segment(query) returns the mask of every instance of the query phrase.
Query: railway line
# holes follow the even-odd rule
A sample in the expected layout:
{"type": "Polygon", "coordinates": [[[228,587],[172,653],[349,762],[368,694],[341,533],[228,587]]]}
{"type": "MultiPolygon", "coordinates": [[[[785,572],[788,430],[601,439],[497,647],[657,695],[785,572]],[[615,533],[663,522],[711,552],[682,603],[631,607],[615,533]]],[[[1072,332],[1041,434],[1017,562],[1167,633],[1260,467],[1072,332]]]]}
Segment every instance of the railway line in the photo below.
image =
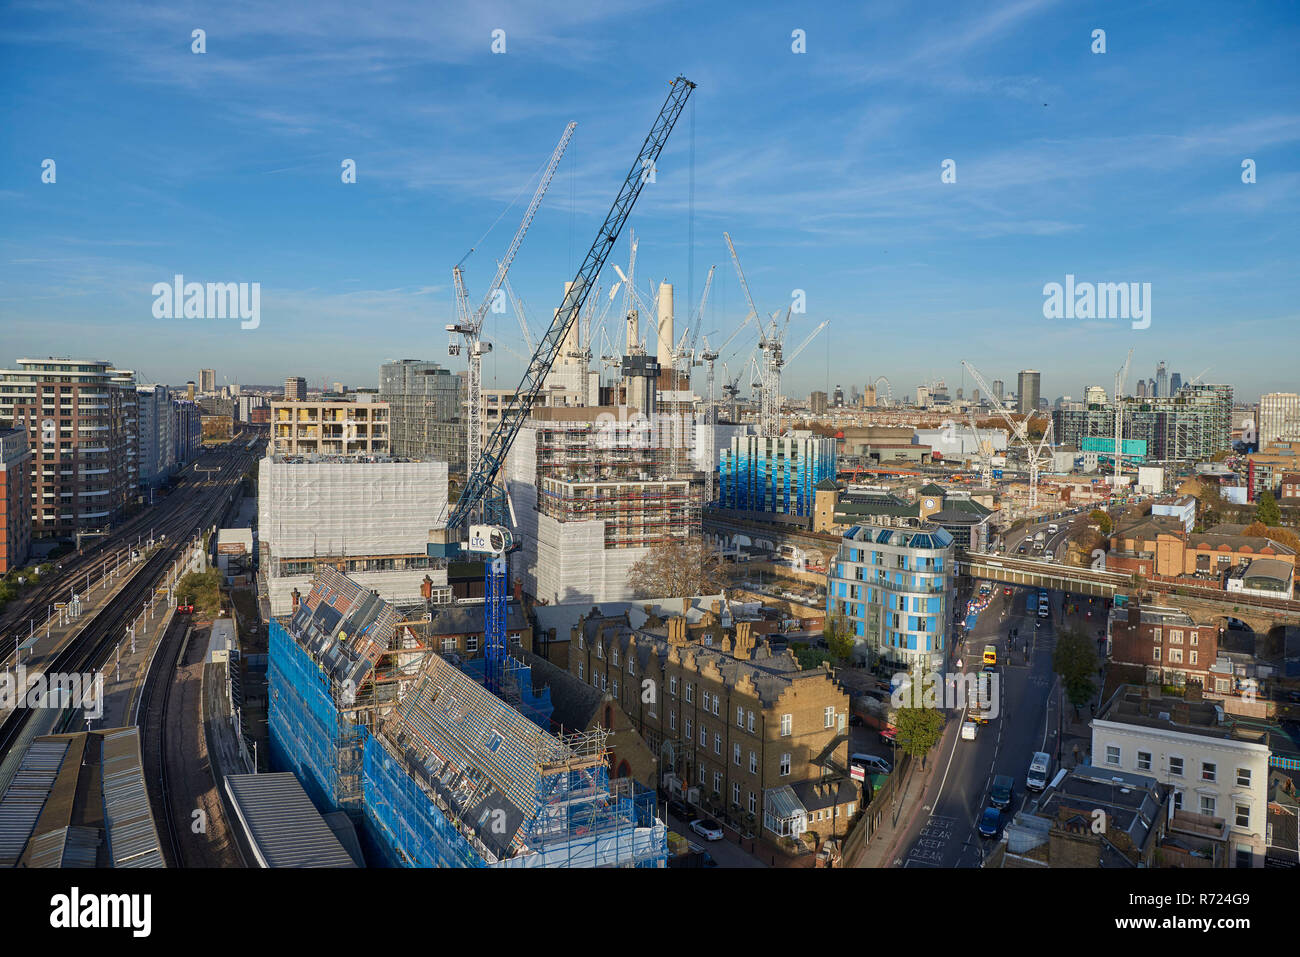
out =
{"type": "MultiPolygon", "coordinates": [[[[197,493],[173,514],[155,522],[155,531],[167,537],[158,548],[144,560],[144,564],[99,613],[95,618],[40,663],[40,670],[48,674],[90,674],[107,667],[115,645],[148,602],[158,582],[181,554],[191,539],[215,523],[228,505],[231,491],[252,460],[247,449],[227,449],[212,458],[209,464],[218,473],[209,484],[194,487],[197,493]]],[[[32,709],[20,708],[11,712],[0,725],[0,758],[6,757],[12,748],[25,744],[24,734],[33,716],[32,709]]],[[[80,707],[67,707],[54,725],[56,732],[76,727],[83,720],[80,707]]]]}
{"type": "Polygon", "coordinates": [[[187,864],[184,847],[177,821],[178,816],[169,774],[170,763],[168,728],[168,709],[178,666],[183,660],[192,634],[188,621],[180,622],[174,619],[161,637],[145,670],[141,691],[131,721],[140,728],[143,765],[147,780],[156,786],[149,789],[153,800],[155,821],[160,823],[159,833],[165,844],[164,854],[168,867],[183,867],[187,864]]]}

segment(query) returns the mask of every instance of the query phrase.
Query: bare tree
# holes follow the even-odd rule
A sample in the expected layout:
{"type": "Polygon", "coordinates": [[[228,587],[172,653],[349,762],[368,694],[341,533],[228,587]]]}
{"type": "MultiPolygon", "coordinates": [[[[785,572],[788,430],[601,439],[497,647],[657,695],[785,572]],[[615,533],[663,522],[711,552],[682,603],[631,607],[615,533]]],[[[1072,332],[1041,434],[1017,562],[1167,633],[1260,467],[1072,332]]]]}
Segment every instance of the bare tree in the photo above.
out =
{"type": "Polygon", "coordinates": [[[630,568],[628,581],[638,597],[680,597],[718,593],[726,581],[724,561],[714,546],[697,537],[686,539],[675,539],[653,547],[630,568]]]}

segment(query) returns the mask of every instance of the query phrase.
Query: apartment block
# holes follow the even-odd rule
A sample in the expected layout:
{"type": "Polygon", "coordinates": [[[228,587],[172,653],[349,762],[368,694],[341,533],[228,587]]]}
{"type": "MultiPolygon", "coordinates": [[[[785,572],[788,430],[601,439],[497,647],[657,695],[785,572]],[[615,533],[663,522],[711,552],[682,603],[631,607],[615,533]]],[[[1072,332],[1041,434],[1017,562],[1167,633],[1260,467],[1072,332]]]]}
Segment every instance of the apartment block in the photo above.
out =
{"type": "Polygon", "coordinates": [[[140,448],[138,410],[138,401],[134,372],[126,370],[114,370],[113,381],[121,391],[123,422],[125,430],[126,476],[126,493],[129,499],[133,497],[140,484],[140,448]]]}
{"type": "Polygon", "coordinates": [[[175,430],[177,417],[170,390],[165,385],[139,385],[135,388],[138,428],[138,472],[140,487],[157,487],[176,470],[175,430]]]}
{"type": "Polygon", "coordinates": [[[327,455],[386,455],[390,453],[389,406],[387,402],[296,401],[272,403],[272,452],[286,455],[322,454],[327,455]]]}
{"type": "Polygon", "coordinates": [[[1296,565],[1296,552],[1289,546],[1263,537],[1213,532],[1188,534],[1180,517],[1152,515],[1116,527],[1111,536],[1106,562],[1108,569],[1139,574],[1145,577],[1184,578],[1199,584],[1215,584],[1226,588],[1229,576],[1236,569],[1244,569],[1260,559],[1270,559],[1285,564],[1293,576],[1296,565]]]}
{"type": "MultiPolygon", "coordinates": [[[[1120,403],[1123,439],[1145,442],[1145,457],[1150,460],[1178,460],[1201,461],[1212,459],[1215,454],[1230,448],[1232,427],[1233,388],[1227,385],[1194,384],[1183,386],[1176,395],[1163,397],[1140,396],[1121,398],[1120,403]]],[[[1061,446],[1083,449],[1086,438],[1109,439],[1113,446],[1116,408],[1113,402],[1078,410],[1057,410],[1052,413],[1055,439],[1061,446]]]]}
{"type": "Polygon", "coordinates": [[[201,428],[201,409],[194,400],[177,398],[173,400],[174,426],[173,434],[174,448],[173,454],[177,467],[181,467],[191,461],[201,448],[202,433],[201,428]]]}
{"type": "Polygon", "coordinates": [[[72,534],[81,529],[102,527],[123,514],[134,471],[129,462],[127,417],[118,373],[108,361],[52,358],[18,360],[16,369],[0,370],[0,421],[26,430],[32,451],[32,534],[52,537],[72,534]]]}
{"type": "Polygon", "coordinates": [[[939,526],[923,525],[915,528],[857,525],[844,532],[840,547],[828,571],[827,616],[839,616],[847,623],[860,648],[859,657],[871,652],[909,670],[915,666],[942,671],[949,644],[952,610],[955,597],[956,547],[952,534],[939,526]]]}
{"type": "Polygon", "coordinates": [[[30,549],[32,526],[31,465],[32,453],[29,447],[27,433],[21,428],[0,427],[0,576],[24,565],[30,549]]]}
{"type": "Polygon", "coordinates": [[[214,369],[200,369],[199,391],[206,394],[216,392],[216,384],[215,380],[216,374],[214,369]]]}
{"type": "Polygon", "coordinates": [[[1282,439],[1300,439],[1300,394],[1290,393],[1269,393],[1261,396],[1259,415],[1258,448],[1262,449],[1269,444],[1282,439]]]}
{"type": "Polygon", "coordinates": [[[836,476],[836,444],[834,439],[821,437],[806,431],[793,431],[779,437],[744,435],[732,436],[730,449],[722,451],[718,467],[719,506],[725,509],[763,512],[802,517],[813,516],[816,487],[822,480],[836,476]]]}
{"type": "Polygon", "coordinates": [[[526,592],[551,603],[623,600],[635,597],[635,586],[627,579],[632,566],[655,545],[684,540],[700,531],[701,476],[690,469],[682,442],[642,429],[624,407],[536,408],[519,432],[507,461],[506,482],[524,545],[513,561],[515,574],[526,592]]]}
{"type": "Polygon", "coordinates": [[[379,397],[390,409],[390,447],[393,455],[411,458],[434,458],[447,462],[453,472],[464,471],[466,454],[466,433],[461,414],[461,378],[437,363],[411,359],[402,359],[382,364],[379,375],[379,397]]]}
{"type": "Polygon", "coordinates": [[[1207,835],[1219,834],[1228,867],[1263,867],[1265,854],[1270,750],[1268,733],[1250,722],[1228,718],[1221,707],[1190,694],[1185,698],[1156,696],[1145,686],[1122,685],[1093,719],[1091,752],[1097,769],[1144,774],[1173,787],[1173,812],[1199,816],[1196,821],[1207,835]]]}
{"type": "Polygon", "coordinates": [[[304,401],[306,398],[307,386],[305,378],[301,377],[286,377],[284,385],[284,401],[304,401]]]}
{"type": "Polygon", "coordinates": [[[1260,445],[1260,451],[1248,455],[1246,480],[1248,500],[1256,503],[1264,491],[1272,492],[1276,496],[1280,494],[1283,474],[1300,470],[1300,440],[1280,441],[1260,445]]]}
{"type": "Polygon", "coordinates": [[[861,797],[847,770],[849,697],[826,668],[802,670],[791,653],[777,654],[742,621],[733,626],[720,616],[707,615],[694,627],[683,617],[647,620],[640,629],[633,628],[627,615],[604,616],[595,608],[574,627],[568,650],[568,671],[579,680],[611,696],[659,759],[660,783],[669,793],[717,808],[736,825],[775,840],[815,830],[820,837],[843,836],[861,797]]]}

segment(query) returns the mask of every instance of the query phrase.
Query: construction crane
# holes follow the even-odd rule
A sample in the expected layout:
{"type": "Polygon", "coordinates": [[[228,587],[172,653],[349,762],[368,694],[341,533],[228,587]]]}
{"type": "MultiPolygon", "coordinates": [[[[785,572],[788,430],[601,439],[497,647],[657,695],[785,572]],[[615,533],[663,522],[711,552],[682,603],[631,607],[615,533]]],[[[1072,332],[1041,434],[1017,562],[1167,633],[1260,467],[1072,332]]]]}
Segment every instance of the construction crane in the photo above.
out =
{"type": "Polygon", "coordinates": [[[457,322],[446,326],[450,338],[449,354],[456,357],[460,352],[459,337],[464,339],[468,355],[467,474],[473,474],[477,467],[482,445],[482,405],[481,382],[482,356],[491,349],[491,344],[483,341],[481,335],[483,321],[500,288],[549,186],[563,154],[576,128],[576,122],[571,122],[566,127],[542,175],[534,195],[485,295],[477,310],[471,316],[462,267],[464,257],[453,269],[453,282],[456,298],[457,322]]]}
{"type": "Polygon", "coordinates": [[[962,365],[969,371],[981,390],[982,394],[987,395],[995,409],[1008,425],[1025,450],[1030,475],[1029,486],[1029,506],[1031,510],[1037,507],[1038,499],[1038,484],[1040,472],[1049,461],[1046,455],[1046,449],[1049,445],[1052,432],[1052,424],[1050,418],[1041,441],[1036,445],[1028,433],[1029,414],[1022,420],[1013,419],[1005,404],[995,394],[975,367],[962,359],[962,365]]]}
{"type": "Polygon", "coordinates": [[[711,264],[700,301],[689,326],[683,333],[675,347],[672,355],[674,366],[688,376],[690,367],[701,364],[697,357],[696,348],[704,310],[708,299],[716,266],[711,264]]]}
{"type": "Polygon", "coordinates": [[[1116,372],[1115,379],[1114,397],[1115,409],[1113,483],[1113,488],[1118,491],[1121,475],[1122,453],[1122,427],[1123,411],[1122,396],[1126,385],[1134,350],[1130,347],[1123,366],[1116,372]]]}
{"type": "Polygon", "coordinates": [[[634,230],[630,230],[629,265],[626,274],[616,263],[613,267],[620,280],[612,286],[610,293],[611,301],[618,295],[619,289],[623,288],[622,315],[625,323],[626,335],[625,355],[640,354],[639,322],[637,304],[638,299],[634,286],[634,280],[638,243],[634,230]]]}
{"type": "Polygon", "coordinates": [[[985,486],[992,486],[992,467],[993,447],[991,438],[986,442],[978,427],[973,409],[967,408],[968,423],[976,441],[979,470],[985,486]]]}
{"type": "Polygon", "coordinates": [[[783,353],[785,336],[789,326],[792,306],[787,306],[783,320],[779,319],[780,311],[773,312],[766,325],[762,321],[751,294],[730,234],[725,232],[724,237],[749,309],[745,323],[752,317],[759,322],[759,351],[763,360],[757,365],[759,372],[759,432],[761,436],[774,437],[780,435],[781,377],[783,367],[802,351],[825,326],[825,321],[793,352],[787,358],[783,353]]]}
{"type": "Polygon", "coordinates": [[[495,483],[515,438],[529,414],[571,328],[578,318],[648,178],[644,170],[653,169],[695,85],[680,75],[671,82],[668,96],[636,156],[612,205],[551,322],[509,403],[483,446],[475,466],[470,471],[444,528],[431,530],[427,554],[434,559],[453,559],[464,551],[485,556],[485,687],[498,694],[504,679],[506,652],[506,554],[519,546],[512,533],[501,523],[506,517],[500,504],[510,507],[509,497],[494,491],[495,483]],[[468,535],[462,548],[461,534],[468,535]]]}

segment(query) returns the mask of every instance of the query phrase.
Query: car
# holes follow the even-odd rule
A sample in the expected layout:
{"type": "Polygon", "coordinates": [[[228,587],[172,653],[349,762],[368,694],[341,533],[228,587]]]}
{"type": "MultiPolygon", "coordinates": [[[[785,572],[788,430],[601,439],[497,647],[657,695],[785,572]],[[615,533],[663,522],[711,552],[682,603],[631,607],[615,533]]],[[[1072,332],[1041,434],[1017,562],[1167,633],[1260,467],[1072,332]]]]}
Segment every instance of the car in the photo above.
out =
{"type": "Polygon", "coordinates": [[[668,801],[667,809],[669,813],[678,818],[689,823],[699,816],[687,803],[678,800],[668,801]]]}
{"type": "Polygon", "coordinates": [[[1001,822],[1001,812],[997,807],[989,806],[984,809],[979,820],[978,829],[982,838],[995,838],[998,834],[1001,822]]]}
{"type": "Polygon", "coordinates": [[[879,732],[879,739],[882,744],[892,745],[896,743],[897,730],[894,726],[890,726],[883,729],[879,732]]]}
{"type": "Polygon", "coordinates": [[[1005,586],[1003,592],[1004,596],[1011,596],[1014,590],[1009,586],[1005,586]]]}
{"type": "Polygon", "coordinates": [[[889,775],[892,771],[892,767],[889,761],[881,757],[864,753],[852,753],[850,757],[850,762],[865,768],[868,772],[889,775]]]}
{"type": "Polygon", "coordinates": [[[705,818],[691,821],[689,825],[691,830],[708,841],[722,840],[724,836],[721,826],[715,821],[711,819],[705,818]]]}
{"type": "Polygon", "coordinates": [[[993,780],[990,792],[990,803],[995,807],[1002,809],[1009,808],[1014,798],[1014,779],[1007,775],[996,775],[993,780]]]}

